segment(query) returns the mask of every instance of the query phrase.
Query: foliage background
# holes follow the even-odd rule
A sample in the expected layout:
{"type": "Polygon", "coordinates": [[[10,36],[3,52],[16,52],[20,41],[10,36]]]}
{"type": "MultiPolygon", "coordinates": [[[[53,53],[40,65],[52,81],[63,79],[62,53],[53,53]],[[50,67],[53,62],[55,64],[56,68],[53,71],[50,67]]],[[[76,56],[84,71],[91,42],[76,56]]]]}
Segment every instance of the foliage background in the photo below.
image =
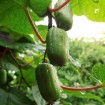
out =
{"type": "MultiPolygon", "coordinates": [[[[25,11],[25,6],[29,5],[27,4],[26,0],[0,0],[0,67],[8,72],[8,76],[9,75],[14,79],[10,82],[9,82],[4,86],[0,88],[0,104],[3,105],[45,105],[46,102],[44,101],[40,95],[36,82],[35,77],[35,69],[38,64],[42,62],[44,56],[45,48],[46,50],[46,45],[41,44],[40,42],[36,36],[30,24],[25,11]],[[7,51],[5,55],[5,47],[7,51]]],[[[105,44],[105,40],[103,40],[98,42],[94,40],[94,42],[84,42],[84,40],[83,39],[79,40],[78,39],[74,40],[70,39],[70,56],[69,60],[65,66],[61,68],[57,67],[59,79],[61,80],[62,84],[75,87],[77,86],[84,87],[92,86],[98,84],[100,78],[96,79],[92,71],[92,67],[93,68],[95,64],[105,64],[105,48],[104,50],[105,44]]],[[[60,99],[54,104],[57,105],[100,105],[105,104],[105,97],[104,93],[105,93],[104,89],[105,88],[86,92],[80,92],[64,91],[60,99]]],[[[74,14],[79,16],[84,15],[89,19],[93,21],[104,22],[105,20],[104,14],[105,9],[104,7],[105,5],[104,0],[98,0],[98,3],[94,0],[72,0],[70,4],[72,6],[73,12],[74,14]]],[[[45,38],[48,30],[48,27],[44,25],[36,25],[37,28],[41,34],[43,38],[45,38]]],[[[28,9],[32,18],[35,22],[43,20],[45,18],[39,18],[29,7],[28,9]]],[[[42,9],[44,5],[42,3],[42,9]]]]}

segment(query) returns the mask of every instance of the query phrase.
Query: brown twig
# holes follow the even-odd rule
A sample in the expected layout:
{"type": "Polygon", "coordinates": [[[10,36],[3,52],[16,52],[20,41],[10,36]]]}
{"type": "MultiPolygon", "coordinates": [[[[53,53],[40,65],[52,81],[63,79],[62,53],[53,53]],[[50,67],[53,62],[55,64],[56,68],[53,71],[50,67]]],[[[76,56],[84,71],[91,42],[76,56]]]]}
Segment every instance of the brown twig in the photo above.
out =
{"type": "Polygon", "coordinates": [[[53,8],[49,8],[50,13],[51,12],[54,12],[59,10],[64,7],[64,6],[70,2],[70,0],[66,0],[64,3],[57,7],[52,9],[53,8]]]}
{"type": "Polygon", "coordinates": [[[77,88],[65,86],[61,86],[61,88],[65,90],[76,91],[84,91],[95,90],[96,89],[105,87],[104,85],[96,85],[98,86],[94,86],[85,88],[77,88]]]}
{"type": "Polygon", "coordinates": [[[33,29],[40,41],[44,44],[47,42],[42,38],[40,34],[36,28],[35,24],[34,24],[33,20],[32,20],[27,8],[25,8],[26,14],[33,29]]]}

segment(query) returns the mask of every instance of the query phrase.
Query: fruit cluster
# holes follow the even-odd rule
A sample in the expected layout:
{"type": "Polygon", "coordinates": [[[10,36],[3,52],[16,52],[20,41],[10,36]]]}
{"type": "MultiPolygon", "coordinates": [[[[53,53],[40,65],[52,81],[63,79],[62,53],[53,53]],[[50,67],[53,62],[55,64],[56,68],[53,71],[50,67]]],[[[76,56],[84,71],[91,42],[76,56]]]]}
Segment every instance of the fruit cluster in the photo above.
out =
{"type": "MultiPolygon", "coordinates": [[[[59,66],[63,66],[68,61],[69,55],[69,39],[66,32],[67,31],[71,29],[73,22],[73,14],[71,9],[69,5],[62,6],[63,3],[65,3],[65,0],[59,0],[58,0],[56,4],[55,5],[55,9],[61,6],[63,7],[54,12],[55,22],[56,20],[57,27],[51,27],[48,31],[46,39],[46,51],[48,58],[50,62],[51,63],[42,63],[37,66],[36,71],[36,78],[39,89],[40,92],[42,96],[47,102],[51,103],[56,100],[59,99],[60,95],[60,94],[62,91],[55,67],[53,65],[59,66]]],[[[35,13],[39,16],[42,17],[46,16],[48,9],[49,5],[51,4],[51,0],[47,0],[43,1],[46,2],[43,9],[40,7],[40,3],[36,3],[38,4],[38,6],[34,6],[32,5],[36,2],[41,2],[37,0],[31,0],[30,1],[30,6],[35,13]]],[[[44,0],[40,0],[42,1],[44,0]]],[[[67,1],[69,0],[66,0],[67,1]]]]}

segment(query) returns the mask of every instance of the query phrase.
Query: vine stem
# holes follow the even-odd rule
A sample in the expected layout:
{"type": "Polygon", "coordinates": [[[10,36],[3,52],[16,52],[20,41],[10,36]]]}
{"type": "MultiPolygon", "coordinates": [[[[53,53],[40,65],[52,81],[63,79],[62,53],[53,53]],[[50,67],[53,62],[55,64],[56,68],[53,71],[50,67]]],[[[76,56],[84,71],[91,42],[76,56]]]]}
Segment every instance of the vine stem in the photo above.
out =
{"type": "MultiPolygon", "coordinates": [[[[52,26],[52,14],[48,9],[47,15],[48,13],[48,32],[49,30],[52,26]]],[[[45,60],[47,52],[46,50],[45,50],[43,62],[46,62],[46,58],[45,60]]],[[[48,35],[48,34],[47,33],[47,35],[48,35]]]]}
{"type": "Polygon", "coordinates": [[[19,68],[21,76],[20,86],[19,86],[20,88],[22,80],[26,83],[27,86],[31,88],[31,87],[27,82],[24,77],[22,72],[21,65],[20,64],[14,56],[11,50],[10,51],[11,56],[13,59],[17,64],[19,68]]]}
{"type": "Polygon", "coordinates": [[[51,12],[55,12],[61,9],[62,8],[72,0],[66,0],[64,3],[57,7],[52,9],[53,8],[49,8],[50,13],[51,12]]]}
{"type": "Polygon", "coordinates": [[[47,42],[42,38],[35,25],[33,21],[34,20],[32,20],[27,8],[25,8],[26,14],[33,29],[40,41],[44,44],[47,42]]]}
{"type": "Polygon", "coordinates": [[[98,86],[94,86],[85,88],[77,88],[65,86],[60,86],[61,88],[65,90],[76,91],[84,91],[95,90],[96,89],[105,87],[104,85],[96,85],[98,86]]]}

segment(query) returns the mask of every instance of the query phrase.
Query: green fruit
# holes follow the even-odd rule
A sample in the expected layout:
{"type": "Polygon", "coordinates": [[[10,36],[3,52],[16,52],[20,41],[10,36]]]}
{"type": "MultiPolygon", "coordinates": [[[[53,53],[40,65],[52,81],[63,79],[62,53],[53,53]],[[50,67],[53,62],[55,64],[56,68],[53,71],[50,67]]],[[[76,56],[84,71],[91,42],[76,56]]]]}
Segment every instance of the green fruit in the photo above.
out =
{"type": "Polygon", "coordinates": [[[56,70],[53,65],[46,63],[42,63],[41,65],[40,63],[36,69],[36,78],[39,89],[40,92],[43,98],[48,102],[52,102],[58,99],[59,99],[60,95],[60,94],[62,90],[60,87],[58,78],[56,70]]]}
{"type": "Polygon", "coordinates": [[[40,17],[42,17],[46,16],[48,9],[48,8],[50,5],[52,1],[53,0],[30,0],[30,1],[29,5],[32,10],[40,17]]]}
{"type": "Polygon", "coordinates": [[[2,85],[6,84],[7,80],[7,71],[5,70],[0,70],[0,86],[4,86],[2,85]]]}
{"type": "MultiPolygon", "coordinates": [[[[68,5],[65,6],[59,10],[55,12],[54,13],[56,22],[58,27],[67,31],[67,30],[71,29],[73,22],[73,14],[70,6],[68,5]]],[[[55,5],[55,7],[57,7],[66,1],[64,0],[58,0],[58,1],[55,5]]]]}
{"type": "Polygon", "coordinates": [[[61,66],[65,64],[68,60],[69,54],[69,41],[66,31],[63,30],[59,28],[57,28],[53,27],[49,29],[46,41],[47,41],[46,49],[47,53],[49,59],[52,64],[61,66]]]}

